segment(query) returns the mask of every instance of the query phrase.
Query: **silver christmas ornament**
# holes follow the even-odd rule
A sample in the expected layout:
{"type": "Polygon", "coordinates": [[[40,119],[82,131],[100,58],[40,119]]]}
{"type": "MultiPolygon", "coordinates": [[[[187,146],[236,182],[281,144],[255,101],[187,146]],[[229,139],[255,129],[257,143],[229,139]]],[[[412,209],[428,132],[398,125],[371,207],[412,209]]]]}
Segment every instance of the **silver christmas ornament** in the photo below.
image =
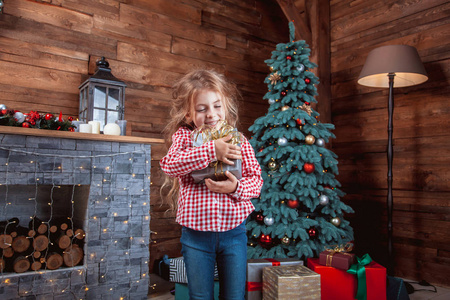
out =
{"type": "Polygon", "coordinates": [[[318,138],[317,140],[316,138],[315,144],[320,147],[324,147],[325,143],[324,139],[320,138],[318,138]]]}
{"type": "Polygon", "coordinates": [[[319,200],[319,204],[324,206],[328,204],[329,202],[329,197],[325,195],[320,195],[319,200]]]}
{"type": "Polygon", "coordinates": [[[278,145],[281,146],[285,146],[287,143],[288,142],[286,138],[284,137],[282,137],[278,139],[278,145]]]}
{"type": "Polygon", "coordinates": [[[7,109],[6,105],[2,104],[0,104],[0,110],[7,109]]]}
{"type": "Polygon", "coordinates": [[[21,112],[16,112],[14,115],[14,117],[17,121],[19,123],[23,123],[25,120],[25,115],[21,112]]]}
{"type": "Polygon", "coordinates": [[[302,64],[300,64],[297,68],[297,69],[299,72],[303,72],[305,70],[305,66],[302,64]]]}
{"type": "Polygon", "coordinates": [[[275,99],[269,99],[268,102],[270,105],[275,103],[276,102],[275,99]]]}
{"type": "Polygon", "coordinates": [[[335,226],[337,227],[338,226],[341,224],[341,219],[339,217],[335,217],[331,219],[331,223],[335,226]]]}
{"type": "Polygon", "coordinates": [[[265,217],[264,219],[264,223],[268,226],[270,226],[274,224],[274,218],[272,217],[265,217]]]}

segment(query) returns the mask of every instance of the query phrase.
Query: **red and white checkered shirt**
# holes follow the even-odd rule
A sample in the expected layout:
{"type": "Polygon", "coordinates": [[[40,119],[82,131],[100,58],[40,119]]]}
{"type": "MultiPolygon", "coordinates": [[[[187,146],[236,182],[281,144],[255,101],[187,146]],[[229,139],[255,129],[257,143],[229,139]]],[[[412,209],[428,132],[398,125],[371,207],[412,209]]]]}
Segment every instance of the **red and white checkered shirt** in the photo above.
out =
{"type": "Polygon", "coordinates": [[[204,183],[196,184],[190,174],[192,171],[204,169],[212,162],[217,160],[213,140],[195,148],[190,135],[192,131],[185,127],[181,127],[172,137],[172,144],[166,156],[161,159],[160,164],[163,171],[169,176],[178,177],[180,185],[176,221],[181,225],[199,231],[206,231],[221,232],[230,230],[241,224],[254,209],[251,199],[259,196],[263,181],[261,175],[261,168],[256,158],[252,147],[245,137],[241,143],[242,165],[242,177],[239,181],[237,189],[234,193],[228,194],[216,193],[209,190],[204,183]]]}

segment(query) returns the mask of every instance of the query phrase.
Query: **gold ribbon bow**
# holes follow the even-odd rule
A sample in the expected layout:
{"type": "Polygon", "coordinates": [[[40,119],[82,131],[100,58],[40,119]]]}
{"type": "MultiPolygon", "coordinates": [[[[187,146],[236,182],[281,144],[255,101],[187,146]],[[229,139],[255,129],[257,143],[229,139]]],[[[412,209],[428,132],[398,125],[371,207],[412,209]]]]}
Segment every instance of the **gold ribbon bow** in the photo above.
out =
{"type": "Polygon", "coordinates": [[[353,248],[353,244],[352,243],[348,243],[344,245],[337,245],[331,246],[334,248],[331,248],[325,247],[325,251],[326,251],[330,252],[327,254],[326,261],[326,266],[331,266],[332,261],[334,254],[339,253],[346,255],[351,255],[351,254],[347,252],[351,252],[353,248]]]}
{"type": "MultiPolygon", "coordinates": [[[[232,138],[226,143],[230,143],[234,145],[238,145],[241,141],[241,136],[239,132],[235,128],[230,125],[228,125],[226,121],[220,120],[215,126],[203,125],[196,129],[191,133],[191,137],[193,141],[197,141],[200,136],[202,137],[202,142],[204,143],[226,137],[231,134],[232,138]]],[[[215,168],[214,174],[217,180],[226,179],[223,169],[223,163],[219,161],[214,161],[216,162],[211,162],[209,166],[215,168]]]]}
{"type": "Polygon", "coordinates": [[[216,126],[203,125],[196,129],[191,133],[191,137],[195,142],[199,138],[197,137],[202,136],[203,143],[218,139],[223,138],[231,134],[232,136],[231,140],[227,142],[235,145],[239,144],[241,140],[241,137],[239,133],[235,128],[230,125],[228,125],[226,121],[220,120],[216,126]]]}

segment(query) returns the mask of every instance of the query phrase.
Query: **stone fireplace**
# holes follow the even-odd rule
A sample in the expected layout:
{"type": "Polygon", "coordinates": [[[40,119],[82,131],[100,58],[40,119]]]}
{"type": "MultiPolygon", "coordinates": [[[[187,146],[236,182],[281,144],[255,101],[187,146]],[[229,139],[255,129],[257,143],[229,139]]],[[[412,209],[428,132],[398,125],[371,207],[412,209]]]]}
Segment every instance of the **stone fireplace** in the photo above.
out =
{"type": "Polygon", "coordinates": [[[21,226],[28,226],[31,217],[36,216],[44,222],[59,218],[69,218],[72,226],[81,229],[85,232],[83,243],[78,243],[83,250],[83,259],[77,265],[50,270],[44,263],[41,269],[17,273],[4,271],[0,273],[0,299],[147,299],[149,282],[148,269],[149,253],[150,161],[150,139],[127,137],[117,137],[79,133],[5,127],[0,129],[0,221],[18,218],[21,226]]]}

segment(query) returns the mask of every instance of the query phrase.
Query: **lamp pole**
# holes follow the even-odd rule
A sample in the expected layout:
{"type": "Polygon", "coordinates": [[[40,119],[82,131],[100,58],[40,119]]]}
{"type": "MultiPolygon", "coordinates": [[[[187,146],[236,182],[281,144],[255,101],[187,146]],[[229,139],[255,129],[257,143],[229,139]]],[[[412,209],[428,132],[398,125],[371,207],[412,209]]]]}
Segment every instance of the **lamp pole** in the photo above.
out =
{"type": "Polygon", "coordinates": [[[387,199],[388,215],[388,271],[389,275],[394,275],[393,266],[393,242],[392,238],[393,232],[392,218],[393,210],[393,203],[392,186],[393,180],[392,176],[393,154],[393,144],[392,140],[393,128],[393,118],[394,100],[393,93],[394,79],[395,73],[388,73],[389,83],[389,87],[388,110],[388,145],[387,149],[388,171],[387,177],[388,189],[387,199]]]}

